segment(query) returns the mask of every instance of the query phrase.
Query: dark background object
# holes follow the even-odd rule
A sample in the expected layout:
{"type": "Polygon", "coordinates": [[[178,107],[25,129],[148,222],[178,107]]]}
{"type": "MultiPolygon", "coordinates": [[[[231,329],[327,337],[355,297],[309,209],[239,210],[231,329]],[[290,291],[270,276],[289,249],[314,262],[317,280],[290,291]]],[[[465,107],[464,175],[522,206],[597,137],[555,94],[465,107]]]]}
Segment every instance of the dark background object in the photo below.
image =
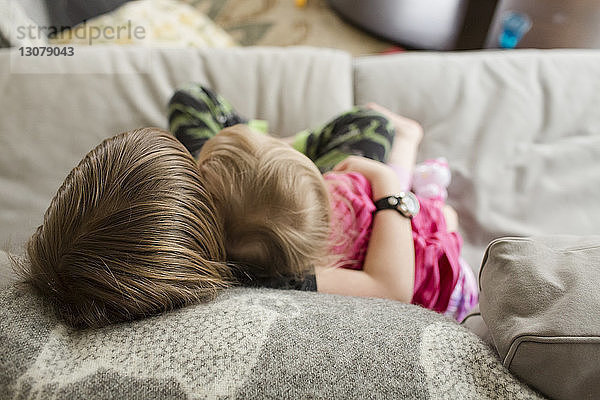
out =
{"type": "Polygon", "coordinates": [[[352,1],[344,0],[328,0],[332,8],[345,19],[357,26],[376,35],[395,42],[403,46],[416,49],[440,50],[475,49],[484,47],[488,30],[497,4],[497,0],[356,0],[352,1]]]}
{"type": "Polygon", "coordinates": [[[498,0],[469,0],[467,6],[461,30],[457,38],[454,48],[456,50],[473,50],[485,48],[486,40],[490,26],[495,15],[498,0]]]}
{"type": "Polygon", "coordinates": [[[50,25],[60,30],[76,25],[86,20],[115,9],[129,0],[46,0],[46,4],[49,17],[50,25]]]}

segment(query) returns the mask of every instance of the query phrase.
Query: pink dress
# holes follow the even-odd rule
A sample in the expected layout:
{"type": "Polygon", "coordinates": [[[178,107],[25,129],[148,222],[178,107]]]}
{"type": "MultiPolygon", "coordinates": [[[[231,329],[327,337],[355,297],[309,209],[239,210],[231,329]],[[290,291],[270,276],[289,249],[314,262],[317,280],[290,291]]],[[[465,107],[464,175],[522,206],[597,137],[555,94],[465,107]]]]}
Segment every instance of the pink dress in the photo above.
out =
{"type": "MultiPolygon", "coordinates": [[[[462,238],[457,232],[446,232],[446,222],[442,212],[443,201],[419,198],[421,210],[411,221],[412,225],[415,254],[415,279],[412,303],[417,304],[441,313],[447,313],[461,321],[471,307],[475,305],[477,300],[477,288],[471,269],[461,258],[462,238]]],[[[364,176],[358,173],[329,173],[324,175],[325,180],[330,183],[332,202],[334,232],[343,232],[346,239],[343,243],[333,233],[331,239],[334,253],[343,255],[342,268],[362,269],[372,228],[374,206],[370,184],[364,176]]]]}

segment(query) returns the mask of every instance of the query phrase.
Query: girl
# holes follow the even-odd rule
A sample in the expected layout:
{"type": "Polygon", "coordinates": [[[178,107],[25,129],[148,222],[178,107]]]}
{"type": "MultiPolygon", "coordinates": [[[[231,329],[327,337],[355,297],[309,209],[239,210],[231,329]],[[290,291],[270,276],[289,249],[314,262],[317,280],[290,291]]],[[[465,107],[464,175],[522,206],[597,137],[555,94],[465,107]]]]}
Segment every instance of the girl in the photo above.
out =
{"type": "Polygon", "coordinates": [[[302,132],[294,137],[290,145],[237,124],[248,122],[237,114],[226,100],[200,85],[192,85],[176,92],[169,104],[170,129],[197,159],[201,178],[205,187],[212,196],[223,224],[227,260],[233,265],[237,280],[245,284],[283,288],[292,288],[348,295],[388,298],[418,304],[461,320],[477,301],[477,288],[471,269],[460,257],[461,239],[457,231],[457,214],[440,199],[419,199],[421,211],[410,210],[412,194],[407,193],[419,143],[423,134],[419,124],[375,104],[353,109],[316,130],[302,132]],[[391,197],[403,193],[403,198],[391,197]]]}

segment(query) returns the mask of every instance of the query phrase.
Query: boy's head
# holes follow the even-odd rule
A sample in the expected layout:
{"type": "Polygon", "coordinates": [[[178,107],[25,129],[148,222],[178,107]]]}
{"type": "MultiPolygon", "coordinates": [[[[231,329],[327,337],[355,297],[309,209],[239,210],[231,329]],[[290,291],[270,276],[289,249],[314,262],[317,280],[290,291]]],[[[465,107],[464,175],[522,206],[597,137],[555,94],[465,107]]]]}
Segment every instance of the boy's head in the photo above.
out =
{"type": "Polygon", "coordinates": [[[27,282],[52,301],[68,324],[75,327],[95,327],[159,313],[182,305],[212,297],[218,288],[226,287],[232,276],[224,261],[223,234],[214,211],[214,205],[202,185],[194,159],[172,135],[157,128],[145,128],[124,133],[104,141],[89,153],[69,174],[51,202],[43,221],[27,244],[27,261],[21,265],[21,273],[27,282]]]}
{"type": "Polygon", "coordinates": [[[306,272],[317,262],[322,262],[327,255],[330,217],[328,193],[323,179],[317,168],[308,158],[281,141],[252,131],[243,124],[225,129],[205,143],[198,157],[199,170],[206,189],[213,195],[216,208],[222,211],[227,261],[240,265],[258,282],[279,276],[300,276],[306,272]]]}

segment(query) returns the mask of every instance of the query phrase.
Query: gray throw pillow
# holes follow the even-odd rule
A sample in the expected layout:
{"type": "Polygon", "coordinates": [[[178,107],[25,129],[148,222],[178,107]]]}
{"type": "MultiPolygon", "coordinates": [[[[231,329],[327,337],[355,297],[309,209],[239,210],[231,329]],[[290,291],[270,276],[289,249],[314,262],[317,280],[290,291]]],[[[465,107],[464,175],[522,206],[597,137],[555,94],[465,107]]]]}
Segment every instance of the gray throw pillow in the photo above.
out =
{"type": "Polygon", "coordinates": [[[337,399],[395,398],[518,399],[542,398],[506,371],[493,351],[476,336],[451,320],[426,309],[387,300],[346,297],[306,292],[242,288],[223,291],[215,301],[184,308],[148,319],[91,330],[73,331],[59,321],[44,300],[24,290],[11,287],[0,292],[0,398],[73,399],[201,399],[205,398],[278,399],[292,398],[337,399]]]}
{"type": "Polygon", "coordinates": [[[8,254],[4,250],[0,250],[0,289],[4,289],[17,281],[18,277],[13,270],[8,254]]]}
{"type": "Polygon", "coordinates": [[[530,238],[502,238],[491,243],[488,247],[480,272],[480,309],[493,341],[504,365],[517,376],[549,397],[557,399],[596,398],[600,393],[600,236],[585,237],[563,236],[530,238]]]}

